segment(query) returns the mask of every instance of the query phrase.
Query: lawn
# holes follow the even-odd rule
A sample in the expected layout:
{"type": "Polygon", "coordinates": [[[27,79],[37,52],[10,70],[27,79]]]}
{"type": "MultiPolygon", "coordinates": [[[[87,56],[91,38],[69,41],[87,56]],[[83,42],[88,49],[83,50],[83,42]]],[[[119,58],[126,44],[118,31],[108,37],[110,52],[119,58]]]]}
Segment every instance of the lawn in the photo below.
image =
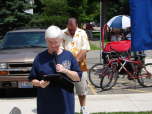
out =
{"type": "MultiPolygon", "coordinates": [[[[93,38],[97,40],[90,40],[90,44],[91,50],[100,50],[101,49],[100,46],[100,32],[92,32],[93,34],[93,38]]],[[[110,42],[106,39],[104,39],[104,45],[106,45],[106,43],[110,42]]]]}
{"type": "Polygon", "coordinates": [[[101,48],[97,45],[90,43],[90,46],[91,50],[100,50],[101,48]]]}

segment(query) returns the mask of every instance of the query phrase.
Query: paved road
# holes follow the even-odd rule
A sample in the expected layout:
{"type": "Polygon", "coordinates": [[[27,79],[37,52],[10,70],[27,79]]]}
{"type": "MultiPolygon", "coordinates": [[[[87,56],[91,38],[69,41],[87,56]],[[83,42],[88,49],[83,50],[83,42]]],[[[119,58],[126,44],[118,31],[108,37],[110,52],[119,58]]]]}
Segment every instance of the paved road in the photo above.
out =
{"type": "MultiPolygon", "coordinates": [[[[137,93],[147,93],[152,92],[152,87],[148,88],[144,88],[139,85],[137,81],[129,80],[125,77],[121,76],[120,77],[115,87],[113,87],[113,89],[107,91],[103,91],[99,88],[94,88],[90,83],[89,86],[89,93],[90,95],[95,94],[95,95],[98,94],[119,94],[117,93],[122,94],[137,93]]],[[[89,68],[90,68],[96,63],[100,63],[100,60],[102,63],[102,59],[100,59],[100,56],[101,52],[99,51],[90,51],[87,56],[88,64],[89,68]]],[[[152,64],[152,51],[145,51],[146,57],[145,62],[151,62],[152,64]]]]}

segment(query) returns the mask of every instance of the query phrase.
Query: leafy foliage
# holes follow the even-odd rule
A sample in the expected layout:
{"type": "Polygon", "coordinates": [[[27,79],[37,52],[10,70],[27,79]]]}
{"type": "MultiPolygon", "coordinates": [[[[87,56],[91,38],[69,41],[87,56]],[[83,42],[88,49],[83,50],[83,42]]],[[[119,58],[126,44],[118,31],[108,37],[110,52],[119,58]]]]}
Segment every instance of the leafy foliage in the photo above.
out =
{"type": "Polygon", "coordinates": [[[100,17],[100,7],[99,0],[78,0],[74,2],[73,0],[68,0],[68,7],[69,5],[68,10],[68,12],[70,17],[76,17],[79,21],[80,22],[82,23],[87,22],[93,21],[97,22],[98,21],[99,23],[100,17]]]}
{"type": "MultiPolygon", "coordinates": [[[[93,21],[99,23],[100,21],[100,0],[34,0],[34,6],[33,6],[26,2],[28,0],[1,0],[0,3],[0,18],[1,16],[0,23],[0,36],[1,36],[6,32],[15,28],[22,27],[43,27],[43,28],[47,27],[52,24],[57,25],[63,28],[66,26],[67,19],[70,17],[74,17],[78,19],[78,22],[84,23],[93,21]],[[28,14],[24,12],[26,9],[31,9],[29,8],[34,8],[34,14],[32,15],[28,14]]],[[[106,20],[108,20],[112,17],[116,15],[123,14],[129,14],[129,9],[128,0],[104,0],[102,1],[106,2],[110,1],[107,7],[108,10],[105,12],[106,16],[105,15],[106,20]]]]}
{"type": "Polygon", "coordinates": [[[130,11],[129,13],[129,5],[128,0],[117,0],[117,2],[113,1],[111,1],[108,7],[109,7],[108,11],[107,12],[107,20],[108,20],[112,17],[116,16],[117,15],[129,15],[130,11]]]}
{"type": "MultiPolygon", "coordinates": [[[[98,3],[100,1],[96,0],[93,1],[89,0],[79,0],[75,1],[71,0],[50,0],[39,0],[39,4],[42,4],[39,6],[43,6],[40,8],[40,12],[43,11],[41,14],[38,12],[33,17],[30,23],[30,26],[41,26],[46,27],[52,24],[53,24],[57,25],[61,27],[65,27],[66,25],[67,19],[70,17],[74,17],[78,19],[78,22],[84,23],[82,22],[98,21],[100,16],[99,7],[100,7],[98,3]]],[[[38,9],[36,10],[38,11],[38,9]]]]}
{"type": "Polygon", "coordinates": [[[25,2],[25,0],[1,0],[0,3],[0,18],[1,16],[0,23],[0,33],[1,33],[0,35],[3,35],[6,31],[11,30],[18,27],[25,26],[29,21],[31,17],[30,15],[24,12],[26,10],[32,7],[29,3],[25,2]]]}
{"type": "Polygon", "coordinates": [[[57,15],[59,16],[52,16],[46,15],[42,14],[44,15],[34,15],[31,21],[29,26],[35,27],[46,28],[50,25],[56,25],[61,27],[65,27],[66,23],[66,22],[68,18],[67,16],[63,16],[57,15]]]}
{"type": "Polygon", "coordinates": [[[40,14],[38,11],[35,15],[34,14],[32,20],[30,22],[30,26],[42,27],[44,28],[49,27],[47,26],[54,24],[52,25],[57,25],[61,27],[65,26],[66,24],[67,19],[68,19],[67,9],[68,5],[67,7],[67,1],[65,0],[50,0],[52,1],[48,0],[40,0],[41,4],[41,6],[43,6],[40,10],[40,11],[44,11],[40,14]]]}

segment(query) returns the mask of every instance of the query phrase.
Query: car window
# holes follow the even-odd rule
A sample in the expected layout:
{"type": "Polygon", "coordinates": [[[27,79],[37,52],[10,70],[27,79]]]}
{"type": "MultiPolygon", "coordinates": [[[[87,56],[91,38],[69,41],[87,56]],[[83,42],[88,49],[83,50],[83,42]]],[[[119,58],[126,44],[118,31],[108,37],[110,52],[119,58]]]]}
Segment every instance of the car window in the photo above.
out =
{"type": "Polygon", "coordinates": [[[7,33],[5,37],[4,36],[4,40],[3,47],[6,48],[20,48],[29,47],[33,46],[46,47],[46,45],[44,37],[44,32],[14,32],[10,33],[7,33]]]}

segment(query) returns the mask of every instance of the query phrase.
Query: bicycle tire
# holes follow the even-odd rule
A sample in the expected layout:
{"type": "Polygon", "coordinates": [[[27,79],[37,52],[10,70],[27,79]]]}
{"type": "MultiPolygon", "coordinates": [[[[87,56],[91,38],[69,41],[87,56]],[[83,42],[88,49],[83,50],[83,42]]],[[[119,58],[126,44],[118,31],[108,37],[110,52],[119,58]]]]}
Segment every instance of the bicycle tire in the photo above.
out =
{"type": "Polygon", "coordinates": [[[100,84],[101,78],[100,79],[101,68],[102,70],[104,65],[102,63],[98,63],[94,65],[90,68],[89,73],[89,80],[91,84],[97,88],[100,88],[100,84]]]}
{"type": "Polygon", "coordinates": [[[102,90],[106,91],[104,90],[109,90],[114,86],[115,86],[116,83],[118,79],[118,71],[113,69],[114,68],[109,68],[108,71],[104,74],[105,75],[101,77],[101,81],[100,86],[102,89],[102,90]]]}
{"type": "Polygon", "coordinates": [[[139,84],[144,87],[152,87],[152,63],[148,63],[146,64],[142,67],[140,72],[138,74],[138,78],[137,79],[139,84]],[[144,70],[146,69],[149,73],[148,73],[144,70]]]}

